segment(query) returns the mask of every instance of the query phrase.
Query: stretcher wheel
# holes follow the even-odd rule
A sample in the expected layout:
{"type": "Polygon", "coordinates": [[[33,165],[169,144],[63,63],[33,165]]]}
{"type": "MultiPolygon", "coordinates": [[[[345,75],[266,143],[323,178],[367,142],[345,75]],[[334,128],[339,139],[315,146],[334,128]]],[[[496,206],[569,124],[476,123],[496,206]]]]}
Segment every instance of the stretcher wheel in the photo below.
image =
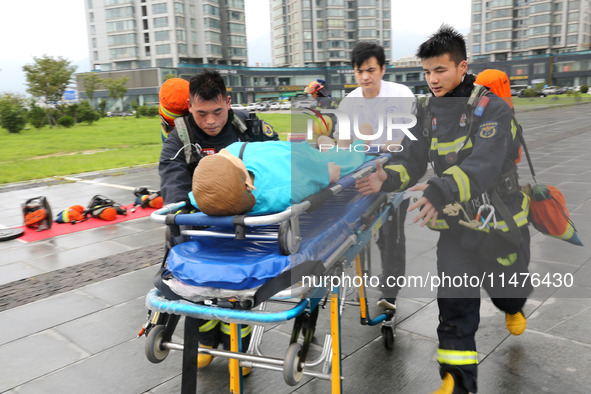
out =
{"type": "Polygon", "coordinates": [[[384,343],[385,348],[389,350],[393,349],[394,343],[394,335],[392,327],[388,326],[382,326],[381,328],[381,332],[384,343]]]}
{"type": "Polygon", "coordinates": [[[162,361],[166,358],[168,354],[170,349],[165,349],[161,347],[162,343],[162,339],[164,334],[165,326],[163,325],[155,325],[149,332],[147,336],[145,347],[145,352],[146,356],[150,362],[154,363],[158,363],[162,361]]]}
{"type": "Polygon", "coordinates": [[[281,223],[278,234],[278,241],[279,247],[281,254],[286,255],[290,255],[295,253],[299,250],[300,242],[299,237],[295,237],[291,226],[291,222],[288,220],[281,223]]]}
{"type": "Polygon", "coordinates": [[[298,343],[292,343],[288,349],[285,359],[283,368],[283,372],[284,378],[287,384],[291,386],[295,386],[300,382],[303,376],[303,369],[300,369],[300,354],[303,347],[298,343]]]}

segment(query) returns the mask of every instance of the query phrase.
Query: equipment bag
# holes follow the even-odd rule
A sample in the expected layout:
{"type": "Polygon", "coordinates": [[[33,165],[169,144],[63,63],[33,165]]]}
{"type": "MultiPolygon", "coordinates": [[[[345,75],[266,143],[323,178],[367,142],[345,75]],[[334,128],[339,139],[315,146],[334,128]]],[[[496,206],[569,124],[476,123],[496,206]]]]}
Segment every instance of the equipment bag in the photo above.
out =
{"type": "Polygon", "coordinates": [[[521,129],[518,129],[517,133],[526,156],[535,185],[528,184],[521,187],[522,191],[530,197],[530,213],[528,219],[537,230],[546,235],[564,240],[575,245],[583,246],[583,244],[578,236],[576,229],[567,209],[565,199],[559,189],[553,186],[538,184],[532,162],[521,129]]]}
{"type": "Polygon", "coordinates": [[[536,229],[542,233],[556,238],[561,239],[573,244],[583,246],[583,244],[578,236],[576,229],[573,222],[570,218],[569,212],[566,206],[565,198],[559,189],[553,186],[547,185],[541,185],[536,183],[534,186],[526,185],[526,194],[530,195],[530,221],[536,229]]]}
{"type": "Polygon", "coordinates": [[[87,219],[86,215],[84,214],[85,208],[80,205],[74,205],[60,212],[55,218],[55,222],[60,223],[71,223],[73,224],[84,221],[87,219]]]}
{"type": "Polygon", "coordinates": [[[95,195],[88,204],[87,208],[84,212],[85,215],[90,215],[95,218],[103,219],[108,221],[115,220],[118,214],[123,215],[127,215],[127,210],[114,201],[104,196],[100,195],[95,195]]]}
{"type": "Polygon", "coordinates": [[[47,199],[43,196],[28,199],[22,206],[25,226],[31,228],[35,229],[38,231],[47,230],[51,228],[52,224],[52,214],[50,206],[47,199]]]}
{"type": "Polygon", "coordinates": [[[134,191],[134,195],[137,197],[133,205],[132,212],[134,212],[137,206],[144,208],[149,207],[158,209],[163,207],[163,199],[160,191],[150,191],[146,186],[137,187],[134,191]]]}

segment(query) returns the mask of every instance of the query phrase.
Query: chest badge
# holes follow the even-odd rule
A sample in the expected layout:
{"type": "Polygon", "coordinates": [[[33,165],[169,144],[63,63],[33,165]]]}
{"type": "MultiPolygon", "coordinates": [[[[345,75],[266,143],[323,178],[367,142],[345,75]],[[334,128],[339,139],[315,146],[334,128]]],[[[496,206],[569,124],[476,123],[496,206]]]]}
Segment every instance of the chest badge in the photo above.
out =
{"type": "Polygon", "coordinates": [[[436,117],[433,117],[432,120],[432,130],[434,133],[437,129],[437,121],[436,117]]]}
{"type": "Polygon", "coordinates": [[[461,116],[460,122],[459,123],[460,127],[464,127],[466,126],[467,118],[466,114],[464,112],[461,116]]]}

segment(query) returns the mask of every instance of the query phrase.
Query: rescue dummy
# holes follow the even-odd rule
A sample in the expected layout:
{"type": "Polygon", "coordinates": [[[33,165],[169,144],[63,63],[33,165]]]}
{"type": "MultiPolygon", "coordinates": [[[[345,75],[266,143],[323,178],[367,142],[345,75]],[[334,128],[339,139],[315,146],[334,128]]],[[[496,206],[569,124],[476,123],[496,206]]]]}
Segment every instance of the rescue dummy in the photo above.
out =
{"type": "Polygon", "coordinates": [[[298,203],[308,196],[317,192],[342,176],[351,173],[365,161],[371,159],[362,152],[350,151],[340,151],[320,152],[306,143],[292,143],[280,141],[248,143],[245,147],[243,142],[233,143],[216,155],[205,157],[195,171],[193,179],[193,190],[190,196],[193,203],[203,212],[210,215],[261,214],[282,211],[292,204],[298,203]]]}

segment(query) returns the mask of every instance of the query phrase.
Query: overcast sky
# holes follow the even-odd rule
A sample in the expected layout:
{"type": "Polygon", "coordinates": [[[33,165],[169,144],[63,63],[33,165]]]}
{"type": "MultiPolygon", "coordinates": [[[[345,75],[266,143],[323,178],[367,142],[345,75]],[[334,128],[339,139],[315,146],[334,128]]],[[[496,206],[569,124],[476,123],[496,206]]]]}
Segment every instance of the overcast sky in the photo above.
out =
{"type": "MultiPolygon", "coordinates": [[[[22,67],[33,62],[33,57],[49,56],[66,58],[78,67],[76,72],[86,72],[90,69],[84,0],[26,0],[22,1],[0,0],[0,13],[3,17],[0,26],[0,92],[25,93],[25,79],[22,67]]],[[[393,59],[413,53],[418,45],[443,23],[447,23],[455,27],[464,34],[468,33],[470,24],[470,0],[455,0],[451,2],[443,2],[439,0],[392,0],[393,40],[393,59]]],[[[270,43],[270,29],[268,0],[245,0],[248,47],[249,55],[249,65],[254,65],[257,61],[260,65],[271,66],[270,43]]]]}

